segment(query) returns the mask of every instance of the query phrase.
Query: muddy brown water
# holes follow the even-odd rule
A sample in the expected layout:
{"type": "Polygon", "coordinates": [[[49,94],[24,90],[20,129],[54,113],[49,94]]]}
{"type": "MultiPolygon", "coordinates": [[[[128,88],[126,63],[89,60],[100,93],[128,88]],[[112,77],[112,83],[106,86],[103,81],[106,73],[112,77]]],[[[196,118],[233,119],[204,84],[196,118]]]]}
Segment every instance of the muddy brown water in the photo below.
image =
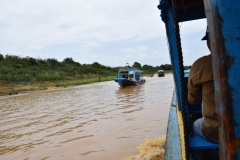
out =
{"type": "Polygon", "coordinates": [[[159,137],[166,134],[169,110],[173,92],[174,84],[172,74],[168,74],[164,77],[146,77],[146,83],[140,86],[120,88],[118,84],[113,81],[97,83],[42,92],[35,92],[13,96],[0,97],[0,159],[3,160],[43,160],[47,159],[56,160],[68,159],[75,160],[121,160],[126,157],[138,154],[136,147],[143,143],[145,139],[150,139],[159,137]]]}

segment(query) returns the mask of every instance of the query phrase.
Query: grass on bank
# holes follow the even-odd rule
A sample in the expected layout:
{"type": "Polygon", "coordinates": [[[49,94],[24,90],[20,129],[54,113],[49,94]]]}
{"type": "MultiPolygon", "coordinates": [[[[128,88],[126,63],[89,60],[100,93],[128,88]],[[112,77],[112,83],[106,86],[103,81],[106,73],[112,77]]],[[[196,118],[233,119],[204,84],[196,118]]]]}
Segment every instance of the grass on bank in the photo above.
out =
{"type": "MultiPolygon", "coordinates": [[[[17,94],[23,92],[38,90],[45,90],[50,88],[59,87],[65,87],[77,85],[87,84],[97,82],[110,81],[117,77],[115,76],[99,77],[95,75],[88,75],[81,78],[76,76],[76,78],[63,80],[48,80],[42,81],[24,82],[12,82],[0,81],[0,96],[3,95],[10,95],[17,94]]],[[[144,76],[147,76],[152,74],[156,74],[156,72],[149,72],[145,73],[144,71],[144,76]]],[[[173,72],[170,70],[165,70],[165,74],[169,74],[173,72]]]]}
{"type": "Polygon", "coordinates": [[[50,88],[59,87],[64,87],[78,85],[87,84],[97,82],[109,81],[113,80],[116,76],[108,76],[106,77],[101,77],[83,78],[79,79],[61,80],[50,81],[34,82],[19,82],[15,83],[5,82],[0,81],[0,95],[10,95],[17,94],[21,92],[31,91],[38,90],[45,90],[50,88]]]}
{"type": "Polygon", "coordinates": [[[60,81],[55,84],[55,87],[65,87],[73,85],[79,85],[92,83],[97,82],[110,81],[114,79],[115,78],[117,77],[115,76],[110,76],[106,77],[100,77],[88,79],[74,80],[68,81],[70,80],[66,81],[60,81]]]}

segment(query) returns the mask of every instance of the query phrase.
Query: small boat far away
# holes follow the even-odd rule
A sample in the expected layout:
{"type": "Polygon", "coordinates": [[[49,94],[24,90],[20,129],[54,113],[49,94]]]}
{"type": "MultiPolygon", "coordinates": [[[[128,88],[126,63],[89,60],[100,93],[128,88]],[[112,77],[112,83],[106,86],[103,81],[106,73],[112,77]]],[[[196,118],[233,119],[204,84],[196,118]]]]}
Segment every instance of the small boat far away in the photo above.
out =
{"type": "Polygon", "coordinates": [[[143,77],[143,71],[142,71],[138,69],[127,68],[124,68],[120,69],[118,73],[118,77],[113,79],[122,87],[129,86],[136,86],[144,83],[145,81],[145,79],[143,77]]]}
{"type": "Polygon", "coordinates": [[[158,73],[158,77],[164,77],[165,75],[164,70],[158,70],[157,75],[158,73]]]}

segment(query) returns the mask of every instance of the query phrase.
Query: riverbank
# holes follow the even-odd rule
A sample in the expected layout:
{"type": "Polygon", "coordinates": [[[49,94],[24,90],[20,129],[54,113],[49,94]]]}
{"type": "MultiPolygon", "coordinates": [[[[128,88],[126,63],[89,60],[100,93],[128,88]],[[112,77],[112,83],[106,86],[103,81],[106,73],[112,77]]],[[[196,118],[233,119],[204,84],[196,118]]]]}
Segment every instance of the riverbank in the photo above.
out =
{"type": "Polygon", "coordinates": [[[86,84],[98,82],[110,81],[114,79],[116,77],[114,76],[107,76],[109,77],[104,77],[86,78],[79,79],[63,80],[51,81],[33,82],[19,82],[15,83],[9,82],[0,81],[0,96],[18,94],[18,93],[31,91],[46,90],[61,87],[66,87],[70,86],[86,84]]]}
{"type": "MultiPolygon", "coordinates": [[[[0,81],[0,96],[11,95],[20,94],[18,93],[34,91],[39,91],[57,88],[60,87],[65,87],[78,85],[87,84],[98,82],[110,81],[117,77],[115,76],[108,76],[106,77],[97,77],[89,78],[73,79],[63,80],[47,81],[43,81],[25,82],[15,82],[17,83],[12,82],[0,81]]],[[[165,71],[165,74],[172,74],[172,71],[165,71]]],[[[148,74],[144,74],[144,76],[149,76],[148,74]]]]}

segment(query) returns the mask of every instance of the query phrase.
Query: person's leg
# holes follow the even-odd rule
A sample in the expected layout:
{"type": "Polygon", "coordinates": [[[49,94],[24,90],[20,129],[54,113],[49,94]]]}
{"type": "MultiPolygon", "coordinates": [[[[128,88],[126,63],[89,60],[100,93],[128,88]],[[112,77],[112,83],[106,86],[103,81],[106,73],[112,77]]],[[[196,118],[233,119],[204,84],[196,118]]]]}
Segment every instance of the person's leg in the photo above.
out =
{"type": "Polygon", "coordinates": [[[199,118],[201,119],[196,119],[198,120],[194,121],[193,126],[193,132],[198,135],[204,138],[203,134],[202,133],[202,125],[204,118],[199,118]]]}
{"type": "MultiPolygon", "coordinates": [[[[192,151],[193,159],[196,160],[217,160],[221,159],[219,157],[219,151],[218,153],[217,149],[213,148],[211,149],[195,150],[192,151]]],[[[204,138],[205,139],[207,139],[203,136],[202,131],[202,125],[204,118],[201,118],[194,121],[193,126],[193,132],[198,135],[204,138]]]]}

